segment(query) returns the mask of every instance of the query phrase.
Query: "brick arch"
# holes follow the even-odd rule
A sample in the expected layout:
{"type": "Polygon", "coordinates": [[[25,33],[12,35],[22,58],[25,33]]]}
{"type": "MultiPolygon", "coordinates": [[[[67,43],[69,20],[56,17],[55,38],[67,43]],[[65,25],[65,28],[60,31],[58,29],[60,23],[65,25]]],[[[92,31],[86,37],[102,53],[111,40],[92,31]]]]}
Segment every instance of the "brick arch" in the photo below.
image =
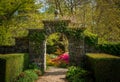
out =
{"type": "MultiPolygon", "coordinates": [[[[29,29],[29,36],[34,33],[43,33],[46,35],[44,36],[49,36],[49,35],[57,32],[62,33],[65,35],[66,35],[67,38],[69,43],[68,48],[69,53],[70,57],[70,64],[74,64],[73,63],[77,65],[80,65],[82,59],[85,53],[84,46],[84,39],[76,39],[76,38],[72,36],[67,33],[66,32],[67,27],[68,29],[68,25],[70,21],[68,20],[45,20],[43,21],[44,27],[44,29],[29,29]]],[[[33,62],[40,66],[41,67],[45,70],[46,68],[46,37],[42,42],[37,44],[38,51],[37,52],[35,48],[36,46],[35,47],[36,42],[35,44],[34,39],[33,41],[29,40],[29,50],[30,58],[31,62],[33,62]]]]}

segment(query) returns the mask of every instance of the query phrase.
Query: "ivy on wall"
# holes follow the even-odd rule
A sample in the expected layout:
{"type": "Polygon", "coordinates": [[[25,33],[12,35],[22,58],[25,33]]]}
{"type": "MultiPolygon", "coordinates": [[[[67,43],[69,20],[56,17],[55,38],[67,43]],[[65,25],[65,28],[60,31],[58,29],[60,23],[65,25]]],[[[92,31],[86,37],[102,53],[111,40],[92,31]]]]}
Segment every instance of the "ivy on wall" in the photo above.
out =
{"type": "Polygon", "coordinates": [[[29,35],[29,40],[33,42],[37,42],[41,43],[44,39],[45,41],[45,35],[44,31],[40,32],[33,32],[33,33],[29,35]]]}
{"type": "Polygon", "coordinates": [[[40,45],[41,47],[41,43],[42,45],[45,39],[45,34],[44,30],[42,30],[39,32],[33,31],[33,32],[28,35],[30,36],[28,36],[30,41],[32,44],[32,48],[33,48],[35,53],[38,54],[42,52],[42,49],[39,48],[41,48],[40,45]]]}
{"type": "Polygon", "coordinates": [[[62,21],[58,22],[56,22],[54,23],[55,29],[57,32],[64,33],[68,25],[68,22],[62,21]]]}
{"type": "Polygon", "coordinates": [[[83,39],[84,35],[83,34],[83,30],[84,32],[85,28],[68,28],[68,22],[69,24],[70,20],[61,20],[57,21],[59,20],[53,21],[49,20],[51,21],[48,20],[47,21],[43,21],[44,25],[49,25],[50,27],[53,26],[57,33],[58,32],[63,33],[69,37],[69,36],[72,37],[73,37],[78,40],[83,39]]]}
{"type": "Polygon", "coordinates": [[[86,29],[79,29],[81,28],[77,29],[75,29],[69,28],[65,30],[65,34],[68,36],[74,37],[74,38],[78,40],[83,39],[84,35],[83,36],[83,31],[86,29]]]}
{"type": "MultiPolygon", "coordinates": [[[[68,36],[73,37],[76,39],[83,39],[84,36],[83,31],[85,30],[81,29],[68,29],[70,28],[62,30],[61,29],[62,32],[68,36]],[[63,31],[64,31],[65,32],[63,32],[63,31]]],[[[44,40],[45,40],[46,35],[45,32],[35,32],[31,34],[30,35],[29,37],[30,41],[35,42],[39,42],[40,43],[44,40]]],[[[60,30],[58,32],[62,33],[60,31],[60,30]]]]}
{"type": "Polygon", "coordinates": [[[44,42],[46,38],[46,36],[52,33],[57,32],[65,34],[67,37],[71,39],[72,38],[78,41],[80,40],[80,41],[84,39],[84,35],[83,33],[85,29],[86,28],[68,28],[68,25],[69,21],[64,21],[66,20],[60,21],[62,20],[56,21],[52,21],[46,20],[48,21],[43,21],[44,25],[45,28],[41,30],[40,29],[36,30],[35,28],[35,30],[31,30],[29,36],[30,45],[31,51],[34,57],[33,58],[33,59],[37,58],[41,58],[39,62],[43,64],[44,63],[42,59],[43,59],[43,56],[44,52],[43,48],[45,48],[44,42]]]}

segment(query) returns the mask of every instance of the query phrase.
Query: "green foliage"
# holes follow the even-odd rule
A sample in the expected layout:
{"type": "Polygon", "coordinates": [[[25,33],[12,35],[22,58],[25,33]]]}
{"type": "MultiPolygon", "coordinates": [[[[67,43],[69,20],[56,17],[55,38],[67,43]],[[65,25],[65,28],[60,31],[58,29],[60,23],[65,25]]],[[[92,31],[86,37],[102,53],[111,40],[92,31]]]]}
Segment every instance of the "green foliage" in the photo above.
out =
{"type": "Polygon", "coordinates": [[[29,63],[28,69],[33,70],[39,75],[45,74],[44,73],[44,69],[40,68],[37,64],[33,63],[31,63],[30,65],[29,63]]]}
{"type": "Polygon", "coordinates": [[[34,63],[30,64],[29,65],[29,69],[39,69],[39,67],[34,63]]]}
{"type": "Polygon", "coordinates": [[[28,68],[29,62],[29,54],[24,54],[24,64],[23,62],[24,65],[23,70],[26,70],[28,68]]]}
{"type": "Polygon", "coordinates": [[[77,28],[79,29],[75,28],[69,28],[71,29],[66,29],[65,32],[66,35],[71,36],[78,40],[81,39],[83,39],[83,31],[86,29],[81,29],[77,28]]]}
{"type": "Polygon", "coordinates": [[[68,63],[67,65],[66,63],[61,61],[61,63],[57,65],[59,66],[57,67],[63,68],[67,68],[68,67],[68,63]]]}
{"type": "Polygon", "coordinates": [[[33,82],[38,79],[38,76],[41,76],[43,74],[43,70],[39,68],[37,64],[33,63],[31,65],[30,63],[27,69],[27,70],[24,71],[19,74],[14,80],[14,82],[33,82]]]}
{"type": "Polygon", "coordinates": [[[14,44],[14,40],[10,37],[12,36],[10,32],[9,32],[7,28],[4,28],[4,26],[0,26],[0,45],[13,45],[14,44]]]}
{"type": "Polygon", "coordinates": [[[75,28],[80,27],[87,27],[87,29],[88,29],[92,32],[96,34],[101,38],[103,38],[107,40],[108,41],[114,42],[119,41],[120,41],[120,29],[119,31],[120,19],[119,15],[120,13],[120,0],[111,0],[113,1],[105,0],[88,0],[90,1],[82,0],[62,0],[58,1],[60,0],[55,1],[53,0],[54,1],[47,0],[49,5],[50,5],[49,8],[50,13],[48,13],[48,15],[51,14],[51,10],[53,12],[54,9],[56,8],[60,10],[60,14],[63,19],[70,19],[75,27],[75,28]],[[79,6],[80,5],[82,6],[79,6]]]}
{"type": "Polygon", "coordinates": [[[39,78],[37,77],[43,75],[43,70],[38,67],[35,63],[33,63],[29,65],[28,69],[20,73],[14,80],[14,82],[33,82],[39,78]]]}
{"type": "Polygon", "coordinates": [[[85,39],[85,43],[89,45],[96,45],[98,42],[98,36],[97,35],[87,31],[84,31],[85,39]]]}
{"type": "Polygon", "coordinates": [[[33,82],[38,79],[38,77],[37,73],[33,70],[25,70],[25,71],[20,73],[18,77],[13,81],[15,82],[33,82]]]}
{"type": "Polygon", "coordinates": [[[39,28],[43,25],[41,25],[41,21],[37,21],[43,18],[39,13],[38,15],[38,11],[37,9],[41,7],[40,3],[35,4],[36,0],[3,0],[1,1],[0,2],[0,33],[1,31],[0,36],[0,45],[11,45],[15,44],[14,41],[13,37],[16,37],[27,36],[28,32],[26,29],[27,27],[27,29],[32,27],[33,28],[39,28]],[[2,26],[2,30],[1,28],[2,26]]]}
{"type": "Polygon", "coordinates": [[[37,42],[41,43],[41,41],[42,43],[44,39],[45,41],[45,35],[44,31],[40,32],[34,32],[31,34],[29,36],[30,41],[37,42]]]}
{"type": "Polygon", "coordinates": [[[56,44],[61,42],[59,42],[60,34],[58,33],[53,33],[55,34],[50,34],[52,35],[48,36],[47,41],[47,52],[48,54],[53,53],[56,51],[57,45],[56,44]]]}
{"type": "Polygon", "coordinates": [[[45,34],[43,30],[40,31],[42,32],[32,32],[31,35],[30,33],[28,37],[31,42],[33,48],[36,54],[39,53],[43,52],[42,51],[42,48],[40,51],[40,48],[39,50],[41,43],[42,45],[45,40],[45,34]]]}
{"type": "Polygon", "coordinates": [[[103,44],[99,44],[95,47],[102,52],[114,55],[116,55],[120,56],[120,43],[101,43],[103,44]]]}
{"type": "Polygon", "coordinates": [[[118,8],[120,9],[120,4],[119,0],[116,0],[114,1],[118,8]]]}
{"type": "Polygon", "coordinates": [[[68,20],[46,20],[42,22],[45,24],[49,24],[49,26],[54,26],[55,28],[56,33],[57,32],[64,33],[66,29],[66,28],[68,25],[70,21],[68,20]]]}
{"type": "Polygon", "coordinates": [[[120,43],[118,42],[114,43],[116,42],[108,42],[102,39],[103,40],[101,41],[105,41],[103,42],[98,43],[98,39],[100,39],[102,38],[98,38],[98,36],[97,35],[87,31],[84,31],[85,39],[85,43],[91,46],[94,46],[96,50],[97,48],[98,51],[102,51],[101,52],[110,54],[114,55],[118,55],[119,57],[120,53],[120,43]]]}
{"type": "Polygon", "coordinates": [[[120,12],[119,7],[119,3],[120,1],[118,0],[113,0],[112,2],[103,0],[96,0],[96,2],[98,6],[95,10],[94,13],[94,19],[96,20],[93,20],[97,23],[94,24],[94,32],[98,34],[98,36],[107,40],[108,41],[113,42],[120,41],[120,34],[119,36],[120,32],[119,28],[120,20],[119,14],[120,12]]]}
{"type": "Polygon", "coordinates": [[[35,8],[36,8],[35,5],[36,7],[35,0],[3,0],[1,1],[0,2],[0,18],[1,16],[0,20],[1,19],[0,23],[4,23],[2,22],[11,20],[14,15],[16,11],[19,11],[24,13],[30,11],[35,8]]]}
{"type": "Polygon", "coordinates": [[[64,19],[63,21],[54,21],[53,23],[55,26],[56,31],[61,32],[59,33],[64,33],[69,22],[69,21],[68,19],[65,23],[64,19]]]}
{"type": "Polygon", "coordinates": [[[56,58],[56,55],[52,54],[46,54],[46,65],[49,66],[55,66],[54,63],[53,61],[52,63],[52,59],[56,58]]]}
{"type": "Polygon", "coordinates": [[[52,35],[48,36],[47,40],[47,44],[51,45],[51,46],[55,45],[55,41],[56,42],[59,40],[60,36],[60,34],[58,33],[53,33],[55,34],[50,34],[52,35]]]}
{"type": "Polygon", "coordinates": [[[73,82],[92,82],[92,79],[90,77],[90,73],[87,71],[79,67],[72,66],[70,67],[69,67],[67,72],[66,77],[68,80],[68,81],[73,82]]]}
{"type": "MultiPolygon", "coordinates": [[[[47,53],[49,54],[54,53],[55,55],[58,50],[62,50],[63,52],[67,51],[68,45],[68,41],[66,37],[63,33],[55,33],[51,34],[49,37],[48,35],[47,42],[47,53]]],[[[61,52],[59,55],[62,54],[61,52]]]]}
{"type": "Polygon", "coordinates": [[[119,76],[120,70],[119,71],[120,67],[120,57],[116,56],[109,55],[107,54],[93,53],[90,54],[89,52],[88,54],[86,54],[87,59],[85,60],[87,61],[89,66],[87,67],[93,71],[94,72],[94,76],[96,80],[96,82],[120,82],[120,80],[119,76]]]}
{"type": "MultiPolygon", "coordinates": [[[[24,68],[25,70],[24,65],[27,65],[24,63],[29,62],[25,60],[27,59],[24,59],[25,55],[28,55],[26,54],[6,54],[4,55],[0,55],[0,59],[4,59],[5,61],[4,65],[5,64],[4,66],[6,66],[5,69],[0,69],[4,71],[4,72],[3,76],[5,73],[5,78],[2,79],[5,79],[5,82],[13,82],[13,80],[19,73],[23,71],[24,68]]],[[[0,66],[0,67],[4,67],[2,66],[0,66]]],[[[2,65],[1,63],[0,65],[2,65]]]]}
{"type": "Polygon", "coordinates": [[[44,70],[42,69],[34,69],[34,72],[39,76],[43,75],[44,74],[44,70]]]}
{"type": "Polygon", "coordinates": [[[47,53],[50,54],[55,52],[56,50],[56,46],[53,46],[47,45],[47,53]]]}

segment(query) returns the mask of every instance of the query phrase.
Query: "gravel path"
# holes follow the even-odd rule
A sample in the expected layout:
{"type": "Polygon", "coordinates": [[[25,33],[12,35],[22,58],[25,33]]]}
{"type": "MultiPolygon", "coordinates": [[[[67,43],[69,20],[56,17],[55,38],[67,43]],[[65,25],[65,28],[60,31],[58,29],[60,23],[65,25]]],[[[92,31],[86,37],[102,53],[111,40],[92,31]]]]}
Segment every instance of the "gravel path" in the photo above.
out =
{"type": "Polygon", "coordinates": [[[67,69],[63,68],[50,67],[45,73],[44,75],[39,77],[39,79],[35,82],[67,82],[65,78],[65,75],[67,71],[67,69]]]}

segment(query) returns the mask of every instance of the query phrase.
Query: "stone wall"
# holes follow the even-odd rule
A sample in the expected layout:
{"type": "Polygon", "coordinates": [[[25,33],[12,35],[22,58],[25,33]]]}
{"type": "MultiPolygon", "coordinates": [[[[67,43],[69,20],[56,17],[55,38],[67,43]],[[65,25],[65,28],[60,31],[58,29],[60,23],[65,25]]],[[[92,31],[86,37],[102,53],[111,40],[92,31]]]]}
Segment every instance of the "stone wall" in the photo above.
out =
{"type": "Polygon", "coordinates": [[[74,38],[70,38],[69,41],[69,50],[70,60],[70,64],[73,65],[80,65],[83,60],[84,54],[85,56],[84,43],[84,39],[78,40],[73,37],[74,38]]]}
{"type": "MultiPolygon", "coordinates": [[[[69,45],[69,49],[68,47],[70,58],[70,64],[80,65],[80,64],[82,61],[83,57],[85,53],[84,44],[84,38],[82,39],[77,39],[70,35],[68,34],[67,36],[65,32],[68,27],[68,25],[69,21],[67,20],[56,20],[58,21],[52,20],[54,21],[43,21],[44,25],[44,29],[29,29],[29,36],[34,35],[34,33],[36,34],[37,32],[37,36],[34,38],[39,38],[39,33],[40,35],[43,31],[45,34],[47,38],[50,34],[58,32],[61,33],[65,34],[68,39],[69,45]]],[[[29,53],[31,62],[33,62],[37,64],[37,65],[41,67],[45,70],[46,70],[46,43],[45,39],[46,41],[46,37],[42,42],[37,42],[34,40],[30,40],[29,38],[29,53]]]]}
{"type": "MultiPolygon", "coordinates": [[[[66,35],[66,36],[68,40],[69,44],[68,47],[69,45],[68,52],[69,50],[70,60],[70,64],[80,65],[80,64],[82,61],[84,54],[85,56],[84,42],[84,38],[82,39],[77,39],[74,37],[68,34],[67,35],[66,34],[66,32],[65,34],[67,27],[68,29],[68,25],[70,21],[68,20],[60,20],[54,21],[56,20],[52,21],[43,21],[46,34],[46,35],[50,35],[51,34],[57,32],[63,33],[65,35],[66,35]],[[62,26],[60,26],[60,23],[62,23],[62,26]]],[[[71,28],[73,30],[77,30],[72,28],[71,28]]]]}
{"type": "MultiPolygon", "coordinates": [[[[43,42],[35,41],[38,39],[34,40],[36,39],[32,40],[30,40],[30,37],[29,38],[29,50],[30,62],[34,63],[39,66],[39,67],[44,69],[45,71],[46,67],[46,58],[45,60],[46,49],[45,46],[46,48],[45,44],[45,40],[41,41],[43,42]]],[[[40,34],[45,31],[42,29],[29,29],[29,36],[32,36],[34,37],[32,38],[39,38],[39,35],[40,34]],[[36,37],[33,36],[35,32],[35,34],[38,34],[38,35],[34,36],[36,37]]]]}

